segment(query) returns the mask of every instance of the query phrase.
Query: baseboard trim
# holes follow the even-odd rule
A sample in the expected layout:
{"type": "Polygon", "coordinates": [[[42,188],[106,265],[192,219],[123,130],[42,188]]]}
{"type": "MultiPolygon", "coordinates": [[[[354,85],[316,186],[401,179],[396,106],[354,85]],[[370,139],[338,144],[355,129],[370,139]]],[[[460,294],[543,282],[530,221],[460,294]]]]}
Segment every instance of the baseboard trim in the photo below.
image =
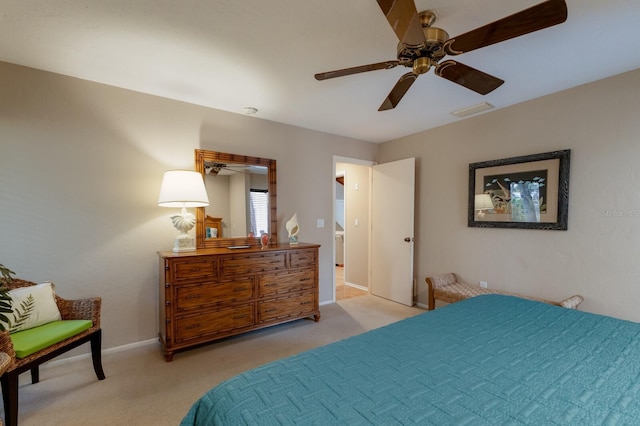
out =
{"type": "MultiPolygon", "coordinates": [[[[107,349],[102,350],[102,356],[115,353],[124,352],[136,348],[150,346],[156,344],[160,345],[157,338],[141,341],[119,346],[107,349]]],[[[91,358],[91,353],[86,353],[73,356],[67,358],[63,358],[50,361],[45,365],[50,366],[62,365],[85,359],[91,358]]]]}
{"type": "Polygon", "coordinates": [[[363,286],[349,282],[345,282],[345,284],[344,285],[364,291],[369,292],[369,288],[365,286],[363,286]]]}

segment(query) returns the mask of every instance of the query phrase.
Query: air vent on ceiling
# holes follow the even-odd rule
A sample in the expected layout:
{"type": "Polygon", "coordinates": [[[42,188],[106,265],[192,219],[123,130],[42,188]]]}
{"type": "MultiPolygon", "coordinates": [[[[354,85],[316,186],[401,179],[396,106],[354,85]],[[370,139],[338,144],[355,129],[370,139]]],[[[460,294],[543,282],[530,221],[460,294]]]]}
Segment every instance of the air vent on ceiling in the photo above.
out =
{"type": "Polygon", "coordinates": [[[453,115],[459,118],[462,118],[492,109],[494,106],[486,102],[482,102],[482,103],[472,106],[460,109],[452,112],[453,115]]]}

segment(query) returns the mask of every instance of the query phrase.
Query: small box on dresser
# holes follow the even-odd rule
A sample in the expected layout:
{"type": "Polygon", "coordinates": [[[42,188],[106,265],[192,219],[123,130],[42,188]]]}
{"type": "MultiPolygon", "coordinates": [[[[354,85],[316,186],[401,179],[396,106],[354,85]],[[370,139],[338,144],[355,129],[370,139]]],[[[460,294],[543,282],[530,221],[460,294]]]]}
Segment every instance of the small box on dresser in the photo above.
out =
{"type": "Polygon", "coordinates": [[[170,251],[159,252],[160,260],[160,311],[159,338],[167,361],[172,361],[175,352],[226,337],[302,318],[313,317],[316,322],[320,319],[318,295],[318,245],[301,243],[292,247],[286,243],[271,245],[264,249],[257,247],[235,250],[224,248],[201,249],[194,252],[175,253],[170,251]]]}

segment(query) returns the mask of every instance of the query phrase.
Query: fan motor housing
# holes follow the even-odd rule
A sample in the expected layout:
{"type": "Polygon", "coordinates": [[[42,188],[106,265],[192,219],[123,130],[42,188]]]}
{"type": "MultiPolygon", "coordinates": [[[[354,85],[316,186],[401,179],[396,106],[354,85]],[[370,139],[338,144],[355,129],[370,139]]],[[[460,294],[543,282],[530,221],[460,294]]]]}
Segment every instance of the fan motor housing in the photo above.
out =
{"type": "Polygon", "coordinates": [[[434,27],[423,27],[423,29],[426,41],[425,45],[417,48],[415,47],[410,47],[402,43],[398,43],[398,51],[397,55],[398,61],[407,66],[412,66],[413,62],[418,58],[427,57],[435,61],[437,61],[445,56],[445,53],[442,47],[449,38],[448,33],[442,29],[434,27]]]}

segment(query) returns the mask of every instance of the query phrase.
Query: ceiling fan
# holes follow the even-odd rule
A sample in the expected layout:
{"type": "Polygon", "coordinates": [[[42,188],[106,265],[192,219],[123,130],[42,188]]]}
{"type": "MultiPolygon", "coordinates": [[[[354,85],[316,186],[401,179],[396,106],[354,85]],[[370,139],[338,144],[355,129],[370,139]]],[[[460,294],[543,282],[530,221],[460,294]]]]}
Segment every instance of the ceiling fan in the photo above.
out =
{"type": "Polygon", "coordinates": [[[218,174],[223,175],[230,175],[234,173],[247,174],[247,175],[254,174],[267,174],[268,168],[264,166],[255,166],[243,164],[231,164],[219,162],[205,162],[204,165],[205,174],[210,175],[217,176],[218,174]]]}
{"type": "Polygon", "coordinates": [[[399,40],[397,51],[397,60],[393,60],[315,74],[316,80],[323,80],[376,70],[390,69],[400,65],[413,69],[401,77],[380,107],[379,112],[395,108],[419,75],[424,74],[432,67],[437,75],[483,95],[490,93],[504,83],[503,80],[453,60],[440,61],[447,55],[454,56],[530,33],[565,22],[567,18],[567,7],[564,0],[549,0],[458,36],[450,38],[446,31],[432,26],[436,18],[436,14],[429,10],[418,13],[414,0],[376,0],[399,40]]]}
{"type": "Polygon", "coordinates": [[[221,174],[233,174],[230,172],[244,173],[247,167],[244,165],[236,165],[218,162],[208,163],[210,162],[205,162],[204,169],[205,167],[205,174],[210,174],[216,176],[221,172],[224,172],[221,174]],[[225,173],[226,170],[230,173],[225,173]]]}

